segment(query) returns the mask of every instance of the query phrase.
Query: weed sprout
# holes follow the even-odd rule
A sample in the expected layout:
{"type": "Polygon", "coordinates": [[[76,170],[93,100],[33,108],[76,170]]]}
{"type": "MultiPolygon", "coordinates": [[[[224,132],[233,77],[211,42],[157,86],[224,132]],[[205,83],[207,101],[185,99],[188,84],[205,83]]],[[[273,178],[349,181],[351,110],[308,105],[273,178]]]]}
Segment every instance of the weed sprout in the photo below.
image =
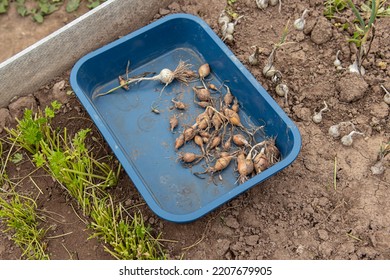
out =
{"type": "Polygon", "coordinates": [[[358,50],[355,61],[348,68],[351,73],[357,73],[361,75],[365,75],[365,71],[362,65],[365,59],[366,59],[371,47],[371,45],[375,36],[375,28],[374,23],[378,14],[380,4],[381,0],[371,0],[372,3],[370,11],[370,15],[367,25],[359,11],[351,0],[347,0],[348,5],[350,6],[355,16],[358,23],[356,26],[356,30],[353,35],[348,41],[354,43],[358,50]],[[371,33],[371,37],[369,36],[371,33]]]}
{"type": "Polygon", "coordinates": [[[272,78],[275,74],[279,72],[273,65],[275,59],[276,51],[281,47],[286,44],[286,40],[288,33],[288,29],[289,21],[288,21],[282,32],[282,34],[279,42],[274,44],[273,48],[267,60],[263,69],[263,75],[268,78],[272,79],[272,78]]]}

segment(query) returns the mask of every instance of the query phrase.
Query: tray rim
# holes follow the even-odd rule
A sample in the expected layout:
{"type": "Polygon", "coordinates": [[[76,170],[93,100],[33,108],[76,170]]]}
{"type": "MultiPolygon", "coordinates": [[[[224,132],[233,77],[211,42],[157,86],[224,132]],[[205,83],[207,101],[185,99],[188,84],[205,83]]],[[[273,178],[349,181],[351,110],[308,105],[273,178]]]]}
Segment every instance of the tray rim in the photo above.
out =
{"type": "Polygon", "coordinates": [[[137,30],[130,33],[123,37],[93,51],[80,58],[73,67],[70,74],[70,83],[76,95],[107,142],[132,181],[136,189],[142,196],[147,204],[154,213],[165,220],[177,223],[185,223],[194,221],[198,219],[244,192],[266,180],[290,165],[297,157],[300,151],[302,143],[301,135],[298,128],[295,124],[248,70],[214,32],[208,24],[199,17],[190,14],[178,13],[179,14],[168,15],[137,30]],[[83,92],[77,82],[77,74],[80,67],[90,59],[102,53],[135,37],[171,20],[184,19],[191,20],[200,25],[210,37],[244,75],[248,81],[262,96],[269,105],[274,109],[276,114],[281,117],[286,126],[290,129],[294,143],[290,153],[281,161],[276,166],[274,165],[262,172],[264,178],[255,184],[242,184],[239,188],[235,188],[213,200],[213,201],[190,213],[184,214],[175,214],[162,209],[156,201],[151,193],[144,187],[139,189],[139,186],[144,186],[142,180],[137,174],[129,160],[125,157],[125,153],[120,147],[114,137],[104,123],[95,108],[87,97],[83,92]],[[262,90],[267,94],[261,94],[262,90]],[[109,144],[114,143],[114,145],[109,144]]]}

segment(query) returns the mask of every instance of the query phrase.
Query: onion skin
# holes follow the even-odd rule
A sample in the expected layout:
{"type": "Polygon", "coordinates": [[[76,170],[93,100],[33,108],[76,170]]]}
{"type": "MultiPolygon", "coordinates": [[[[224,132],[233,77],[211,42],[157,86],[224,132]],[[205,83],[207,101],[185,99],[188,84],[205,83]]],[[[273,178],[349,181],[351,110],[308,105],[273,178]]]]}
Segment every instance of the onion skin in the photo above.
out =
{"type": "Polygon", "coordinates": [[[232,143],[232,137],[233,136],[229,137],[227,141],[223,144],[223,147],[224,151],[229,151],[231,149],[232,143]]]}
{"type": "Polygon", "coordinates": [[[231,161],[232,157],[233,156],[221,156],[216,162],[214,166],[207,169],[208,172],[216,172],[224,170],[226,168],[227,168],[231,161]]]}
{"type": "Polygon", "coordinates": [[[232,107],[231,105],[231,109],[235,112],[238,113],[239,109],[239,106],[237,98],[235,98],[232,107]]]}
{"type": "Polygon", "coordinates": [[[224,96],[224,102],[228,107],[233,101],[234,97],[231,93],[229,89],[226,94],[224,96]]]}
{"type": "Polygon", "coordinates": [[[238,157],[237,158],[237,169],[239,173],[239,177],[238,182],[241,184],[245,182],[248,178],[249,175],[253,172],[254,168],[254,164],[251,158],[250,157],[246,157],[244,153],[240,153],[238,157]]]}
{"type": "Polygon", "coordinates": [[[176,137],[175,144],[175,149],[177,150],[184,145],[185,141],[184,140],[184,136],[182,133],[177,139],[176,137]]]}
{"type": "Polygon", "coordinates": [[[256,173],[257,174],[258,174],[265,170],[270,166],[269,161],[264,153],[263,149],[254,159],[253,162],[254,162],[254,166],[256,173]]]}
{"type": "Polygon", "coordinates": [[[195,137],[196,133],[196,131],[193,127],[189,127],[185,129],[183,133],[184,137],[184,142],[187,142],[191,140],[195,137]]]}
{"type": "Polygon", "coordinates": [[[206,64],[201,65],[198,70],[198,73],[201,80],[208,76],[210,74],[211,68],[210,70],[210,65],[208,63],[204,63],[206,64]]]}
{"type": "Polygon", "coordinates": [[[187,109],[188,105],[183,102],[174,100],[173,98],[172,101],[174,103],[174,107],[180,110],[184,110],[187,109]]]}
{"type": "Polygon", "coordinates": [[[211,150],[217,147],[221,142],[221,137],[219,136],[215,136],[212,140],[208,148],[210,150],[211,150]]]}
{"type": "Polygon", "coordinates": [[[216,113],[212,116],[212,120],[211,121],[215,129],[218,130],[220,129],[223,123],[223,122],[220,116],[218,116],[220,115],[216,113]]]}
{"type": "Polygon", "coordinates": [[[193,86],[193,90],[197,98],[201,101],[205,101],[207,102],[211,100],[211,96],[210,91],[206,88],[202,88],[198,89],[194,87],[193,86]]]}
{"type": "Polygon", "coordinates": [[[228,108],[225,108],[224,111],[224,115],[228,118],[229,122],[230,123],[235,126],[243,127],[242,123],[241,123],[239,115],[234,111],[228,108]]]}
{"type": "Polygon", "coordinates": [[[164,70],[163,68],[157,76],[161,83],[162,83],[166,85],[170,84],[174,79],[175,77],[174,73],[169,69],[165,68],[164,70]]]}
{"type": "Polygon", "coordinates": [[[184,162],[186,163],[190,163],[194,162],[194,161],[199,159],[203,157],[200,155],[195,154],[193,153],[187,152],[185,153],[180,153],[179,155],[179,159],[184,162]]]}
{"type": "Polygon", "coordinates": [[[176,116],[177,115],[173,115],[173,117],[172,115],[169,121],[170,127],[170,131],[172,132],[178,125],[178,120],[176,116]]]}
{"type": "Polygon", "coordinates": [[[245,137],[241,134],[236,134],[233,136],[233,140],[234,144],[240,147],[249,145],[249,144],[245,137]]]}
{"type": "Polygon", "coordinates": [[[196,135],[194,138],[194,142],[201,148],[203,154],[205,153],[204,149],[204,145],[203,147],[204,143],[202,137],[200,135],[196,135]]]}

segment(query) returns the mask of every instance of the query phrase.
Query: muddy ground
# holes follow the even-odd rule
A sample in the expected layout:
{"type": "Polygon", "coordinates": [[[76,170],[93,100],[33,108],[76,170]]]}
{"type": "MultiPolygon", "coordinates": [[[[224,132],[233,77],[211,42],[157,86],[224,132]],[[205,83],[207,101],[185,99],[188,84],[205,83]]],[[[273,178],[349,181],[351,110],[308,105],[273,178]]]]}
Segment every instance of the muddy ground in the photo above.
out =
{"type": "MultiPolygon", "coordinates": [[[[389,155],[383,159],[384,171],[380,174],[373,174],[371,168],[377,161],[380,147],[390,141],[389,106],[383,100],[384,92],[381,85],[390,90],[390,33],[390,18],[380,18],[376,25],[376,34],[365,66],[366,74],[362,77],[344,70],[337,72],[333,64],[337,50],[341,50],[339,58],[343,67],[348,67],[353,60],[355,51],[353,45],[346,42],[348,31],[343,31],[336,23],[353,19],[351,11],[341,14],[342,19],[329,21],[323,15],[323,1],[283,1],[280,14],[277,6],[259,10],[253,0],[239,0],[232,6],[238,14],[244,16],[235,27],[234,42],[228,45],[233,52],[297,125],[302,136],[302,149],[294,163],[276,175],[195,222],[184,224],[171,223],[160,219],[145,205],[140,206],[145,219],[164,239],[173,241],[163,243],[170,258],[199,259],[390,259],[390,176],[389,155]],[[288,36],[289,43],[278,51],[274,66],[282,72],[284,81],[290,88],[287,105],[284,98],[277,95],[271,82],[262,75],[263,64],[288,20],[292,22],[301,15],[305,8],[310,9],[304,31],[291,30],[288,36]],[[329,126],[350,120],[364,136],[356,135],[350,147],[343,146],[339,139],[332,138],[328,133],[329,126]],[[254,44],[260,47],[260,66],[250,66],[247,61],[254,44]],[[331,111],[324,112],[322,122],[317,124],[312,121],[313,114],[321,109],[325,100],[331,111]]],[[[47,235],[52,236],[64,235],[59,238],[48,239],[48,251],[52,259],[111,259],[110,255],[104,252],[103,245],[95,239],[87,240],[89,233],[86,226],[77,216],[71,205],[75,203],[68,198],[65,191],[42,170],[38,170],[30,176],[42,191],[38,201],[39,207],[54,213],[47,220],[47,225],[54,225],[47,235]]],[[[12,119],[26,106],[43,106],[53,99],[58,99],[65,104],[55,123],[66,127],[72,132],[84,127],[91,127],[100,144],[100,153],[112,153],[75,96],[65,95],[69,89],[69,71],[60,77],[53,77],[53,82],[27,97],[15,101],[6,108],[1,109],[0,127],[13,125],[12,119]]],[[[225,1],[203,1],[181,0],[162,10],[154,19],[172,13],[183,12],[200,16],[221,36],[217,20],[220,13],[225,8],[225,1]]],[[[122,171],[120,182],[114,191],[118,199],[128,204],[142,204],[143,200],[132,186],[131,179],[122,171]]],[[[20,259],[20,252],[10,240],[10,233],[0,233],[0,259],[20,259]]],[[[8,174],[12,177],[22,178],[35,169],[25,154],[24,161],[15,166],[9,166],[8,174]]],[[[6,36],[14,37],[18,24],[25,24],[29,20],[11,16],[15,23],[7,22],[6,36]]],[[[30,179],[24,179],[20,187],[24,193],[36,193],[37,189],[30,179]]],[[[22,39],[12,43],[12,49],[24,48],[27,44],[22,39]]],[[[8,48],[1,45],[1,53],[8,48]]],[[[0,18],[4,27],[4,14],[0,18]]]]}

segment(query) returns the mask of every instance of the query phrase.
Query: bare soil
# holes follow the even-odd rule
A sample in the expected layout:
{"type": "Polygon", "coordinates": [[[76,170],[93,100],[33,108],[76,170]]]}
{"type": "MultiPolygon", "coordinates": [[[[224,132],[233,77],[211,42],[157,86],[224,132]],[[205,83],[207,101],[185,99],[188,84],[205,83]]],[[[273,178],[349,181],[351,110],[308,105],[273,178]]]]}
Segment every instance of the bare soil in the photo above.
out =
{"type": "MultiPolygon", "coordinates": [[[[347,32],[338,28],[335,20],[330,21],[323,17],[323,1],[316,0],[304,1],[283,1],[280,14],[277,5],[260,11],[253,0],[238,0],[233,7],[238,14],[245,17],[235,26],[234,43],[227,45],[297,125],[302,136],[302,150],[294,163],[276,175],[197,221],[186,224],[175,224],[160,219],[145,205],[139,206],[145,219],[166,240],[173,242],[163,242],[170,258],[203,259],[390,259],[390,176],[389,155],[383,161],[384,173],[374,175],[370,168],[377,162],[380,146],[390,141],[389,105],[383,102],[384,92],[380,86],[390,89],[390,33],[390,18],[379,18],[376,25],[376,33],[368,59],[364,64],[366,71],[364,77],[336,70],[333,63],[337,49],[341,51],[340,58],[343,67],[348,67],[354,59],[355,48],[346,42],[347,32]],[[287,43],[277,54],[274,66],[282,72],[283,79],[290,89],[287,104],[283,97],[277,96],[271,82],[262,76],[262,69],[274,43],[278,41],[282,30],[288,20],[292,22],[299,17],[305,8],[310,9],[304,31],[298,31],[292,28],[287,43]],[[329,127],[343,121],[351,121],[364,136],[355,136],[352,146],[346,147],[328,134],[329,127]],[[252,66],[247,63],[253,44],[261,47],[260,66],[252,66]],[[323,113],[323,121],[317,124],[312,121],[313,114],[321,109],[325,100],[331,111],[323,113]],[[387,66],[381,69],[379,62],[386,62],[387,66]]],[[[95,239],[88,240],[89,232],[85,223],[76,215],[77,207],[62,188],[40,169],[31,175],[32,180],[25,176],[35,169],[26,155],[23,162],[8,168],[9,177],[25,178],[19,188],[25,193],[37,194],[37,190],[32,181],[42,190],[38,200],[39,207],[52,213],[43,226],[53,226],[47,235],[60,237],[48,239],[48,251],[52,259],[111,259],[110,255],[104,252],[103,245],[95,239]]],[[[69,96],[65,93],[70,89],[67,72],[61,77],[53,77],[53,82],[27,97],[21,98],[0,111],[0,130],[5,125],[13,125],[12,119],[26,106],[43,106],[53,99],[59,99],[65,105],[56,120],[56,125],[69,128],[70,133],[86,127],[93,128],[93,135],[100,140],[100,153],[112,153],[75,96],[69,96]]],[[[155,19],[170,13],[182,12],[197,15],[206,21],[217,34],[222,35],[216,19],[225,6],[225,1],[212,0],[207,1],[181,0],[161,10],[155,19]]],[[[139,204],[143,202],[127,175],[122,172],[119,184],[113,191],[117,199],[128,205],[139,204]]],[[[29,20],[15,16],[12,12],[0,18],[4,39],[18,36],[15,30],[29,20]]],[[[20,259],[20,252],[10,240],[10,233],[0,233],[0,259],[20,259]]],[[[25,48],[30,42],[21,38],[15,42],[0,45],[1,55],[9,48],[16,51],[25,48]]],[[[63,23],[60,14],[54,15],[58,20],[47,20],[42,26],[57,28],[63,23]]],[[[352,21],[352,13],[346,11],[342,18],[352,21]]],[[[41,36],[32,31],[31,36],[38,40],[41,36]]]]}

